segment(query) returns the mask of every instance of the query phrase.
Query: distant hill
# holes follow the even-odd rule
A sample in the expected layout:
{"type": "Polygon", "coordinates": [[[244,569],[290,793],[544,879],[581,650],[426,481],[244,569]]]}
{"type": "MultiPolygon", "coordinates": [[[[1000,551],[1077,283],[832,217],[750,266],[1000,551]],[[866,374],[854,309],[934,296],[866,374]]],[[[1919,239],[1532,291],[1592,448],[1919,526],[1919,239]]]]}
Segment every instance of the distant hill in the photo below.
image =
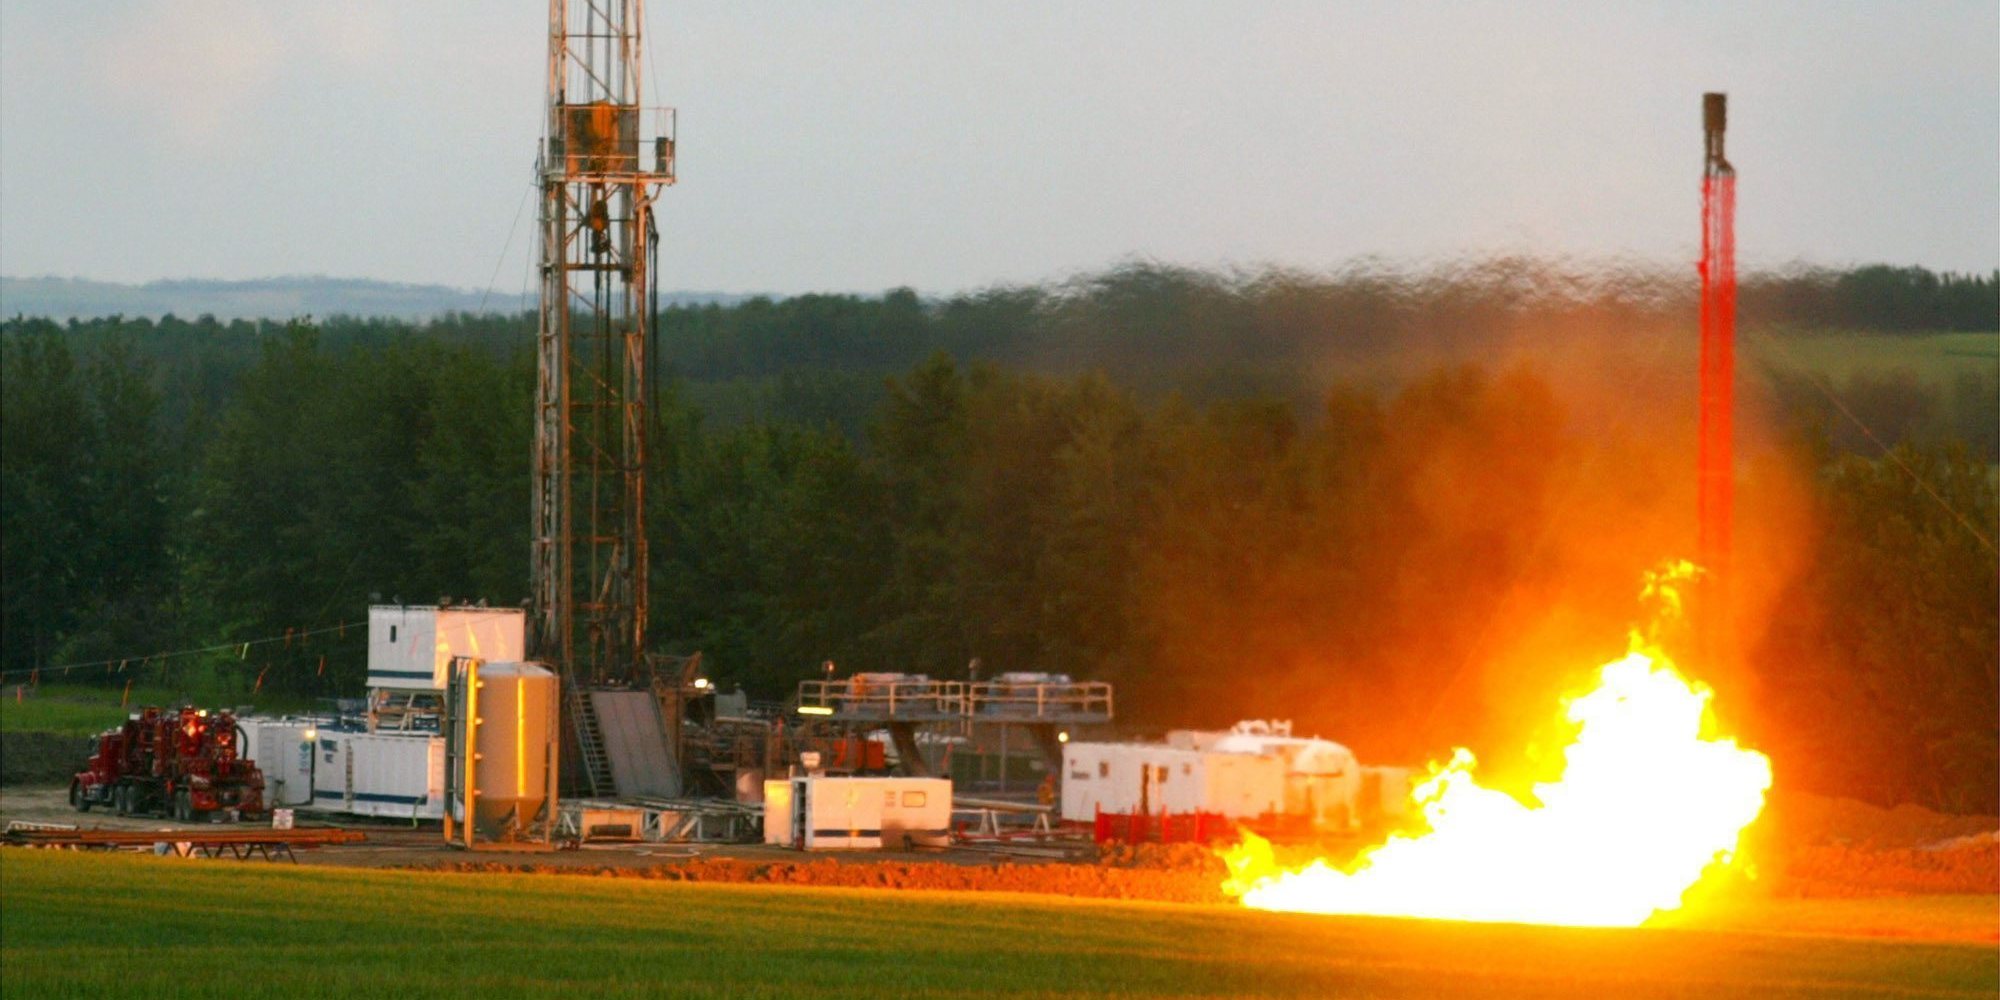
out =
{"type": "MultiPolygon", "coordinates": [[[[522,304],[517,294],[485,293],[441,286],[307,276],[292,276],[238,281],[200,280],[166,280],[137,285],[58,277],[0,277],[0,315],[63,319],[114,316],[155,318],[167,314],[190,319],[208,314],[223,319],[282,319],[304,316],[323,318],[336,315],[422,320],[449,313],[518,312],[522,304]]],[[[661,292],[660,305],[736,304],[750,296],[705,292],[661,292]]]]}

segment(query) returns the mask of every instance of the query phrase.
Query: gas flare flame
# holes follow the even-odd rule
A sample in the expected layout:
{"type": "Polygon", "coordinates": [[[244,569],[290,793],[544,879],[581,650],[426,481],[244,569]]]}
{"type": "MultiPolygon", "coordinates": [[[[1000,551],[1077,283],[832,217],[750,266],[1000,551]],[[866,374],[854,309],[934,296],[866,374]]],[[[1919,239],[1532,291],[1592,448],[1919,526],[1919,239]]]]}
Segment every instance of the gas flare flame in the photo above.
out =
{"type": "MultiPolygon", "coordinates": [[[[1289,871],[1276,863],[1269,843],[1251,834],[1223,854],[1230,873],[1223,889],[1252,908],[1330,914],[1362,914],[1583,926],[1637,926],[1658,912],[1678,909],[1691,886],[1733,861],[1742,831],[1761,813],[1772,776],[1768,757],[1711,734],[1711,690],[1682,676],[1652,638],[1634,633],[1629,654],[1601,667],[1596,688],[1567,702],[1566,717],[1581,728],[1564,752],[1560,779],[1537,785],[1529,802],[1478,784],[1474,756],[1462,747],[1410,793],[1428,828],[1423,833],[1392,836],[1339,870],[1321,859],[1289,871]]],[[[1648,578],[1648,596],[1659,601],[1663,615],[1677,615],[1680,605],[1673,585],[1693,572],[1682,564],[1648,578]]]]}

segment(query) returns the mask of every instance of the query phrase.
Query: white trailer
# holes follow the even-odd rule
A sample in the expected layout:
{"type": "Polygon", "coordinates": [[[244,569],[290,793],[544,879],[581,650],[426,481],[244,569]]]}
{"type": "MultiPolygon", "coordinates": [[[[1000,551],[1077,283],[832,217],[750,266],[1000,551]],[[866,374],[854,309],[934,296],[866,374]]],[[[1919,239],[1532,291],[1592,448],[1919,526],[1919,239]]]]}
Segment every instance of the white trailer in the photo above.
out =
{"type": "Polygon", "coordinates": [[[1116,814],[1209,812],[1240,820],[1280,812],[1285,798],[1284,764],[1278,759],[1257,754],[1217,752],[1155,744],[1071,742],[1065,745],[1061,816],[1066,821],[1090,822],[1099,811],[1116,814]]]}
{"type": "Polygon", "coordinates": [[[902,777],[843,777],[808,775],[764,782],[764,843],[807,850],[899,848],[918,843],[938,843],[948,836],[953,788],[949,779],[902,777]]]}

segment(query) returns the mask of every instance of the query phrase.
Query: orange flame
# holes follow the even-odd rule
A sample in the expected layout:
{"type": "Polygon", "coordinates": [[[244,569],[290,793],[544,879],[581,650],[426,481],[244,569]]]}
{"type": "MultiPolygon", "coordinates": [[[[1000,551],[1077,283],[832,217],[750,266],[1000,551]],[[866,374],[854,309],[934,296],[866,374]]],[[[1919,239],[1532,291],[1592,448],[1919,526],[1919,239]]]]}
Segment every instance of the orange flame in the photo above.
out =
{"type": "MultiPolygon", "coordinates": [[[[1654,643],[1635,634],[1629,654],[1602,667],[1595,690],[1567,702],[1567,718],[1581,728],[1563,753],[1564,769],[1558,781],[1536,785],[1531,803],[1477,783],[1473,754],[1462,748],[1410,793],[1428,828],[1423,834],[1393,836],[1340,870],[1319,859],[1291,871],[1277,865],[1269,843],[1251,834],[1223,854],[1231,874],[1223,888],[1250,907],[1270,910],[1592,926],[1636,926],[1657,913],[1679,908],[1687,891],[1707,874],[1732,862],[1742,831],[1760,814],[1772,779],[1769,758],[1730,739],[1709,738],[1711,690],[1682,676],[1654,643]]],[[[1668,615],[1679,609],[1670,583],[1691,573],[1685,564],[1648,580],[1648,595],[1660,598],[1668,615]]]]}

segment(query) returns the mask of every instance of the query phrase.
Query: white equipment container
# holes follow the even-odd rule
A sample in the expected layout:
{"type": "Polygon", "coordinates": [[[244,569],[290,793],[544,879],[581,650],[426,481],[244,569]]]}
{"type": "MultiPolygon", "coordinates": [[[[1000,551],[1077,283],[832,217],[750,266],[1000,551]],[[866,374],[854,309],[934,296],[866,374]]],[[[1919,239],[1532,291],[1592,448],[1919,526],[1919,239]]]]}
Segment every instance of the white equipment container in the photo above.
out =
{"type": "Polygon", "coordinates": [[[1284,768],[1264,756],[1221,752],[1211,752],[1203,754],[1203,810],[1236,819],[1248,819],[1280,812],[1286,797],[1287,785],[1284,768]]]}
{"type": "Polygon", "coordinates": [[[237,721],[243,732],[243,745],[246,755],[261,771],[265,786],[265,802],[269,807],[311,806],[313,798],[313,773],[317,725],[313,720],[281,718],[244,718],[237,721]]]}
{"type": "Polygon", "coordinates": [[[1285,772],[1284,810],[1287,814],[1310,817],[1316,828],[1328,830],[1353,830],[1361,817],[1361,768],[1354,754],[1345,746],[1325,740],[1235,730],[1212,743],[1215,751],[1267,755],[1283,761],[1285,772]]]}
{"type": "Polygon", "coordinates": [[[1317,829],[1351,831],[1374,805],[1363,789],[1362,769],[1353,753],[1343,745],[1315,737],[1294,737],[1289,721],[1242,721],[1227,732],[1179,730],[1168,733],[1167,745],[1214,752],[1259,754],[1283,759],[1286,773],[1283,811],[1289,815],[1309,817],[1317,829]]]}
{"type": "Polygon", "coordinates": [[[1156,744],[1100,743],[1071,742],[1065,745],[1061,811],[1063,820],[1089,822],[1098,811],[1115,814],[1208,812],[1242,820],[1281,811],[1286,793],[1283,761],[1265,755],[1207,751],[1156,744]]]}
{"type": "Polygon", "coordinates": [[[522,660],[525,654],[525,612],[520,609],[388,605],[369,608],[368,688],[441,692],[445,687],[449,665],[454,656],[466,656],[494,662],[522,660]]]}
{"type": "Polygon", "coordinates": [[[348,812],[358,815],[408,819],[440,819],[443,815],[444,738],[436,735],[321,731],[315,743],[312,804],[317,809],[348,812]]]}
{"type": "Polygon", "coordinates": [[[951,781],[940,778],[800,776],[764,782],[764,843],[807,850],[899,848],[911,843],[938,843],[948,836],[952,794],[951,781]]]}
{"type": "Polygon", "coordinates": [[[885,846],[893,849],[915,846],[943,846],[948,843],[952,809],[953,787],[949,778],[890,777],[866,779],[848,779],[869,781],[882,790],[882,837],[885,846]]]}
{"type": "Polygon", "coordinates": [[[350,766],[349,748],[353,737],[364,734],[349,732],[322,732],[314,744],[314,760],[312,772],[312,807],[319,810],[351,812],[352,804],[352,772],[350,766]]]}

